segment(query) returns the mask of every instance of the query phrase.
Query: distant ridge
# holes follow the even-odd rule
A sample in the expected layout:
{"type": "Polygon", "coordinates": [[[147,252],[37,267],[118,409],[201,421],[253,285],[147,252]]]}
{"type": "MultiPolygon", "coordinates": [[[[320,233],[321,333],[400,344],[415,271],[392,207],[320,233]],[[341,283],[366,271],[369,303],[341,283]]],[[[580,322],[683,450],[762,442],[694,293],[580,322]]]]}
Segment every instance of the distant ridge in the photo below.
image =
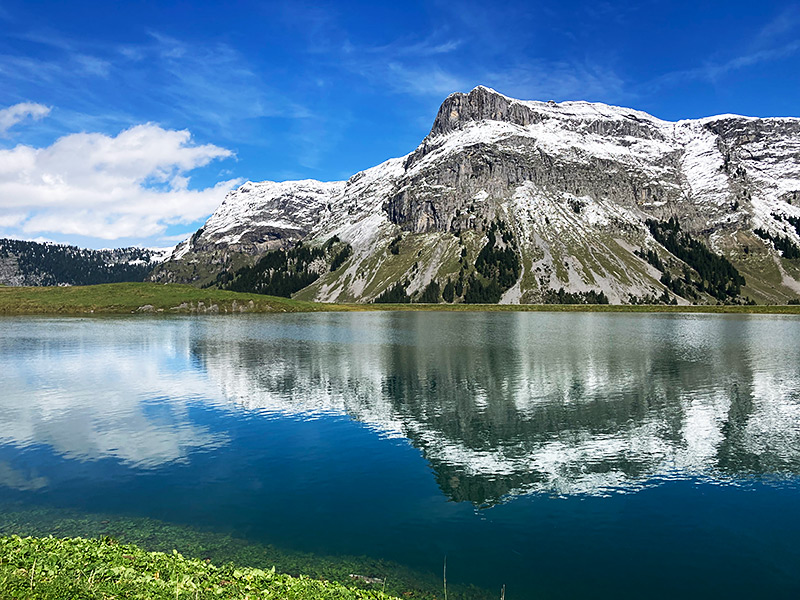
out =
{"type": "Polygon", "coordinates": [[[166,252],[133,247],[108,250],[96,250],[82,249],[74,246],[7,239],[0,239],[0,285],[23,286],[89,285],[93,284],[144,281],[158,261],[163,259],[166,252]]]}

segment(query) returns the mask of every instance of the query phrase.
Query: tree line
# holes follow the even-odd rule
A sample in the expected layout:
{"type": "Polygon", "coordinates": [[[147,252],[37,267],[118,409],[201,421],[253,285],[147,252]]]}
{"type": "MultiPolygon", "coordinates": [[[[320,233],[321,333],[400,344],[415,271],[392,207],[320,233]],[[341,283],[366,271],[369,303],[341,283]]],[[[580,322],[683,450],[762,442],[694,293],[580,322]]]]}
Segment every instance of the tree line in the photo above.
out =
{"type": "Polygon", "coordinates": [[[16,262],[16,270],[24,285],[45,286],[68,285],[88,285],[112,283],[143,281],[147,278],[154,265],[154,252],[148,249],[135,247],[104,250],[83,249],[76,246],[8,239],[0,239],[0,259],[9,259],[16,262]]]}
{"type": "MultiPolygon", "coordinates": [[[[687,286],[706,293],[723,302],[731,298],[737,298],[741,292],[741,286],[745,285],[745,279],[726,258],[713,252],[704,244],[682,230],[677,219],[673,217],[666,221],[657,221],[650,218],[645,222],[655,240],[676,257],[688,265],[699,277],[695,278],[690,271],[684,271],[683,281],[678,285],[672,275],[668,275],[662,264],[660,270],[665,271],[661,282],[674,290],[683,290],[684,294],[678,294],[685,297],[687,286]]],[[[659,267],[648,259],[654,266],[659,267]]]]}
{"type": "Polygon", "coordinates": [[[221,289],[285,297],[289,297],[293,294],[316,281],[326,270],[337,271],[352,254],[352,247],[340,240],[337,236],[333,236],[323,246],[308,246],[299,241],[294,248],[272,250],[263,255],[255,264],[232,271],[226,271],[218,275],[214,284],[221,289]]]}
{"type": "Polygon", "coordinates": [[[781,251],[783,257],[787,259],[795,259],[800,258],[800,248],[795,244],[788,237],[777,234],[773,234],[761,228],[754,229],[754,233],[766,241],[771,241],[776,250],[781,251]]]}

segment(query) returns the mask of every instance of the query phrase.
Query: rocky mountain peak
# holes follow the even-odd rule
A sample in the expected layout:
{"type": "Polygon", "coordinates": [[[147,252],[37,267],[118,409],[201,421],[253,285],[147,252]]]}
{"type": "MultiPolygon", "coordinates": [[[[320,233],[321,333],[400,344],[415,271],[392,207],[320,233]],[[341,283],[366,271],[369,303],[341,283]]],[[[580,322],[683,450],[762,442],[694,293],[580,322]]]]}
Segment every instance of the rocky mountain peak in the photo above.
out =
{"type": "Polygon", "coordinates": [[[524,126],[542,121],[544,117],[524,104],[501,94],[490,88],[478,86],[466,94],[462,93],[455,93],[448,96],[442,104],[439,110],[431,130],[431,136],[441,135],[462,127],[465,123],[486,120],[504,121],[524,126]]]}

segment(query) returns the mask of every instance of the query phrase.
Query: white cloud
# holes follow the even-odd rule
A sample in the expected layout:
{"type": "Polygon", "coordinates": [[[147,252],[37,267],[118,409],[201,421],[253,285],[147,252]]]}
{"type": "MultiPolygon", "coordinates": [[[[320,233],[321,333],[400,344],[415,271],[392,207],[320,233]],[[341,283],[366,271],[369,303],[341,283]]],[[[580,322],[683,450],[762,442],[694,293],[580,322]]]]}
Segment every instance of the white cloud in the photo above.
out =
{"type": "Polygon", "coordinates": [[[517,98],[541,100],[590,100],[595,101],[613,98],[619,101],[629,96],[625,90],[625,81],[612,69],[603,65],[589,62],[559,62],[530,60],[524,67],[511,67],[499,72],[485,73],[481,81],[503,93],[517,98]]]}
{"type": "Polygon", "coordinates": [[[172,250],[174,245],[185,240],[195,233],[194,228],[193,230],[183,233],[172,235],[165,235],[160,237],[159,240],[162,243],[172,243],[174,244],[164,249],[172,250]]]}
{"type": "Polygon", "coordinates": [[[456,91],[466,91],[469,86],[466,79],[435,66],[419,68],[410,68],[398,63],[394,62],[386,65],[383,75],[387,77],[387,84],[396,91],[418,95],[442,98],[456,91]]]}
{"type": "Polygon", "coordinates": [[[123,237],[145,237],[163,233],[169,224],[188,223],[204,217],[216,208],[226,193],[238,180],[224,181],[203,189],[189,189],[188,173],[215,160],[231,157],[232,151],[211,144],[194,145],[188,131],[167,130],[150,123],[132,127],[113,136],[97,133],[68,134],[44,149],[19,144],[14,149],[0,150],[0,213],[14,216],[14,225],[27,234],[48,233],[74,234],[111,240],[123,237]]]}
{"type": "Polygon", "coordinates": [[[36,103],[24,102],[0,110],[0,135],[4,135],[10,128],[28,117],[38,120],[49,114],[50,108],[41,104],[36,103]]]}
{"type": "Polygon", "coordinates": [[[23,212],[12,213],[0,214],[0,227],[5,228],[11,227],[15,227],[22,223],[26,219],[28,215],[23,212]]]}
{"type": "Polygon", "coordinates": [[[670,72],[658,77],[646,86],[649,90],[653,91],[666,85],[682,84],[686,81],[697,80],[715,82],[733,72],[763,63],[767,63],[787,58],[800,52],[800,41],[795,41],[776,48],[758,50],[747,54],[740,55],[723,62],[707,62],[701,66],[689,69],[670,72]]]}

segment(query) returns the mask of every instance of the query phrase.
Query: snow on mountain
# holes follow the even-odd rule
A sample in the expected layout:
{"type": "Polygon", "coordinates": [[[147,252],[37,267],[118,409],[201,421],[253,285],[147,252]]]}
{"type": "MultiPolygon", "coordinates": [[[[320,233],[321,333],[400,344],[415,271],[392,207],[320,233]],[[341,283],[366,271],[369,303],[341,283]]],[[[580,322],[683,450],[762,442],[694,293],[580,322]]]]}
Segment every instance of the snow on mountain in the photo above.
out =
{"type": "MultiPolygon", "coordinates": [[[[674,264],[673,258],[655,241],[643,222],[677,217],[683,229],[732,261],[750,282],[745,292],[760,301],[784,301],[800,288],[800,267],[783,259],[774,242],[752,233],[758,228],[800,245],[800,233],[791,220],[800,219],[800,118],[763,119],[726,115],[671,123],[636,110],[597,103],[519,101],[479,85],[468,94],[452,94],[442,103],[429,134],[413,152],[354,175],[347,182],[248,182],[230,194],[201,230],[174,250],[171,263],[192,262],[212,266],[207,276],[230,266],[230,253],[256,255],[303,240],[313,244],[335,234],[353,246],[354,254],[341,271],[327,275],[298,295],[304,299],[369,301],[396,282],[408,281],[408,293],[416,293],[435,279],[441,286],[449,279],[468,277],[493,223],[505,222],[520,263],[520,277],[503,300],[518,302],[540,301],[551,291],[562,289],[576,294],[601,289],[614,303],[664,292],[659,272],[633,252],[653,248],[674,264]],[[400,256],[387,253],[388,244],[399,235],[402,240],[400,256]]],[[[155,279],[192,281],[179,266],[167,264],[155,279]]]]}
{"type": "Polygon", "coordinates": [[[323,218],[331,213],[333,200],[340,195],[345,182],[322,182],[314,180],[278,182],[247,182],[227,194],[222,203],[195,236],[179,245],[173,254],[172,259],[182,258],[190,250],[209,246],[230,248],[235,250],[256,253],[302,239],[323,218]]]}

